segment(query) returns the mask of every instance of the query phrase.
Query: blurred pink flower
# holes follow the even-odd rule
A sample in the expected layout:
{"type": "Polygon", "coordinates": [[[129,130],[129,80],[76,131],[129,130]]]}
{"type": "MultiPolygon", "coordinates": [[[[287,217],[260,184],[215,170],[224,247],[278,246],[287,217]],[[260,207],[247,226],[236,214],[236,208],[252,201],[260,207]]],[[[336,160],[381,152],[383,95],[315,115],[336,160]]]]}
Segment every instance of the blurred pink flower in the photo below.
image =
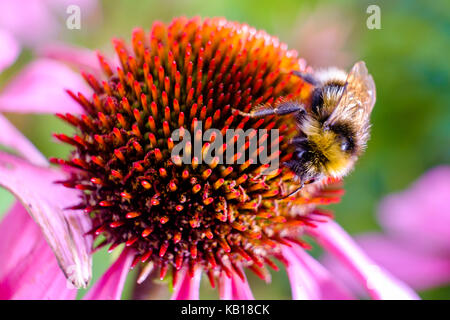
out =
{"type": "MultiPolygon", "coordinates": [[[[15,112],[19,113],[30,112],[52,112],[57,112],[62,105],[68,106],[69,110],[80,111],[79,106],[64,92],[65,88],[72,87],[82,89],[87,88],[80,76],[65,65],[54,60],[44,59],[39,59],[30,63],[23,71],[4,88],[0,88],[0,125],[5,133],[0,138],[0,143],[8,147],[13,148],[23,155],[29,155],[33,163],[46,165],[47,161],[23,135],[3,116],[1,112],[15,112]],[[50,95],[52,99],[47,99],[50,95]]],[[[61,18],[66,15],[66,8],[70,5],[78,5],[84,14],[90,14],[94,11],[98,14],[97,10],[98,4],[96,0],[28,0],[25,6],[21,2],[13,0],[2,0],[0,4],[0,49],[0,72],[14,64],[23,46],[35,46],[41,56],[64,56],[58,52],[64,51],[65,45],[50,45],[45,44],[55,32],[65,26],[64,22],[57,23],[57,16],[61,18]]],[[[82,50],[71,48],[73,58],[80,66],[92,65],[92,59],[82,50]],[[84,65],[80,61],[86,61],[84,65]]]]}
{"type": "Polygon", "coordinates": [[[450,284],[450,166],[441,166],[428,171],[407,190],[387,197],[381,203],[379,209],[379,220],[385,231],[385,234],[367,234],[358,238],[358,242],[376,262],[383,266],[393,274],[416,289],[420,290],[443,285],[450,284]]]}
{"type": "MultiPolygon", "coordinates": [[[[32,156],[36,164],[45,164],[47,161],[23,135],[0,113],[0,128],[2,128],[2,135],[0,135],[0,143],[7,147],[14,148],[18,151],[24,154],[28,154],[32,156]]],[[[0,29],[0,48],[3,48],[0,51],[0,74],[14,63],[20,51],[20,47],[18,43],[10,33],[0,29]]],[[[1,110],[1,103],[0,105],[0,112],[1,110]]]]}
{"type": "Polygon", "coordinates": [[[326,3],[315,7],[313,11],[301,11],[292,30],[291,42],[294,46],[308,62],[311,67],[318,68],[325,68],[331,65],[338,67],[348,66],[356,58],[351,48],[357,36],[355,29],[356,25],[352,16],[348,14],[342,6],[326,3]]]}
{"type": "MultiPolygon", "coordinates": [[[[90,216],[82,214],[77,206],[78,194],[53,182],[64,181],[69,170],[51,169],[47,161],[22,134],[4,119],[0,118],[4,124],[1,128],[0,143],[18,151],[23,159],[0,151],[0,185],[13,193],[19,201],[10,210],[0,225],[0,259],[5,262],[0,266],[0,299],[66,299],[75,297],[77,291],[67,284],[65,279],[58,271],[58,264],[75,288],[86,287],[91,278],[92,237],[88,232],[92,229],[90,216]]],[[[79,91],[88,91],[73,73],[53,60],[43,59],[28,65],[0,94],[0,111],[58,113],[81,113],[80,106],[67,102],[61,93],[63,84],[79,91]]],[[[370,282],[373,263],[358,247],[347,233],[333,221],[311,213],[311,219],[316,218],[315,226],[305,227],[304,231],[345,265],[355,279],[360,282],[373,299],[417,299],[414,292],[382,270],[377,275],[377,283],[370,282]]],[[[294,299],[353,299],[351,292],[323,266],[313,258],[296,242],[286,241],[281,247],[280,259],[286,266],[294,299]]],[[[124,285],[128,270],[137,263],[134,252],[129,248],[123,250],[120,256],[86,294],[85,299],[119,299],[124,285]]],[[[219,278],[219,294],[222,299],[253,299],[253,295],[243,271],[238,267],[228,274],[222,273],[219,278]]],[[[193,270],[185,268],[178,272],[172,299],[198,299],[202,273],[200,267],[193,270]]]]}
{"type": "Polygon", "coordinates": [[[10,33],[5,30],[0,29],[0,48],[2,48],[0,55],[0,73],[14,63],[20,51],[20,45],[16,40],[10,33]]]}
{"type": "MultiPolygon", "coordinates": [[[[450,284],[450,166],[441,166],[430,170],[421,177],[408,189],[402,192],[387,196],[381,203],[379,207],[379,221],[385,232],[381,233],[370,233],[355,237],[358,243],[371,259],[398,278],[417,290],[423,290],[438,286],[450,284]]],[[[346,284],[358,291],[361,289],[338,262],[330,257],[325,257],[325,264],[332,270],[334,274],[346,280],[346,284]]]]}
{"type": "Polygon", "coordinates": [[[98,19],[99,12],[97,0],[27,0],[26,2],[14,0],[2,0],[0,3],[0,28],[11,33],[13,37],[26,46],[37,46],[48,40],[55,38],[61,30],[66,27],[65,20],[69,15],[67,11],[68,6],[73,5],[79,5],[83,21],[85,21],[85,17],[94,13],[98,19]]]}

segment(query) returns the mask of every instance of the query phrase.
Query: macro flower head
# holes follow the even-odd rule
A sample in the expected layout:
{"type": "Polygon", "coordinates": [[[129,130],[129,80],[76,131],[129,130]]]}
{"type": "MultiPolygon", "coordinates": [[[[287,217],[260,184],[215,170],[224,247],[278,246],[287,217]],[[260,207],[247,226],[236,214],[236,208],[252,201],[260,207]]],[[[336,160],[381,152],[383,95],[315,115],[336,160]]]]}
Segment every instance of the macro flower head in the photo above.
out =
{"type": "Polygon", "coordinates": [[[1,153],[0,184],[11,191],[19,198],[41,227],[65,274],[78,287],[86,286],[90,278],[90,257],[93,238],[97,249],[106,246],[111,250],[123,246],[122,254],[90,291],[85,298],[119,298],[128,269],[140,266],[139,283],[156,269],[161,279],[171,274],[174,288],[173,299],[194,299],[199,297],[199,285],[202,274],[206,274],[212,287],[219,286],[220,297],[224,299],[251,299],[253,296],[244,272],[248,269],[265,281],[270,282],[269,268],[278,270],[277,260],[284,264],[290,278],[293,298],[324,299],[350,299],[353,295],[319,263],[304,250],[310,248],[303,238],[306,233],[343,262],[374,298],[416,298],[412,291],[387,273],[380,271],[377,284],[369,284],[371,261],[332,219],[330,213],[319,206],[339,201],[342,192],[340,180],[327,178],[306,186],[294,195],[290,193],[299,187],[295,174],[283,164],[293,156],[293,148],[289,142],[297,130],[294,117],[271,116],[256,119],[239,114],[263,104],[276,105],[284,101],[310,99],[312,87],[291,71],[311,71],[304,61],[277,39],[252,27],[223,19],[177,18],[167,25],[156,21],[150,31],[134,29],[130,46],[124,41],[114,38],[113,43],[119,66],[98,53],[102,75],[81,73],[93,92],[79,92],[77,87],[67,91],[81,108],[60,109],[57,116],[76,128],[75,135],[55,134],[57,139],[74,147],[67,159],[51,159],[59,168],[41,168],[16,157],[1,153]],[[238,137],[225,135],[229,129],[251,132],[240,146],[238,137]],[[192,136],[180,155],[172,153],[177,146],[173,132],[181,141],[192,136]],[[277,159],[278,168],[252,159],[277,159]],[[217,130],[205,139],[199,127],[217,130]],[[19,182],[30,176],[24,189],[19,182]],[[252,149],[252,138],[259,143],[252,149]]]}
{"type": "MultiPolygon", "coordinates": [[[[107,79],[101,83],[91,76],[85,76],[95,92],[91,100],[81,94],[73,95],[85,109],[85,116],[59,115],[80,130],[75,137],[56,135],[61,141],[75,145],[76,151],[68,161],[54,161],[74,168],[78,171],[63,185],[86,191],[79,207],[93,218],[93,234],[106,236],[104,242],[114,247],[123,243],[136,252],[135,263],[151,261],[159,267],[162,279],[169,268],[175,273],[184,266],[189,268],[192,277],[196,268],[204,268],[213,281],[215,271],[229,274],[234,269],[241,275],[240,266],[247,265],[264,279],[269,275],[263,265],[270,264],[270,257],[279,253],[277,244],[296,236],[300,226],[312,223],[315,217],[302,214],[292,214],[294,201],[286,199],[275,206],[275,201],[286,197],[295,176],[287,168],[275,169],[264,175],[265,166],[249,160],[237,162],[249,152],[249,143],[233,153],[235,164],[220,163],[221,153],[233,147],[228,140],[207,165],[202,159],[211,143],[202,141],[200,159],[195,157],[194,142],[185,150],[192,159],[189,166],[177,156],[170,156],[175,145],[170,133],[175,129],[189,131],[197,140],[196,122],[202,122],[204,129],[217,128],[224,133],[226,129],[280,129],[279,154],[272,155],[285,160],[292,156],[287,141],[293,132],[294,122],[281,123],[281,119],[251,119],[237,115],[232,108],[246,110],[258,104],[275,103],[279,99],[301,94],[305,84],[280,70],[304,70],[293,52],[289,53],[277,40],[262,32],[220,19],[202,21],[198,20],[176,19],[167,27],[156,22],[148,36],[140,28],[133,32],[132,54],[121,40],[113,41],[122,65],[115,70],[100,56],[107,79]]],[[[296,198],[297,202],[326,202],[334,199],[320,190],[311,190],[309,198],[296,198]]],[[[271,139],[265,135],[257,139],[271,139]]],[[[256,152],[264,151],[262,146],[256,152]]]]}

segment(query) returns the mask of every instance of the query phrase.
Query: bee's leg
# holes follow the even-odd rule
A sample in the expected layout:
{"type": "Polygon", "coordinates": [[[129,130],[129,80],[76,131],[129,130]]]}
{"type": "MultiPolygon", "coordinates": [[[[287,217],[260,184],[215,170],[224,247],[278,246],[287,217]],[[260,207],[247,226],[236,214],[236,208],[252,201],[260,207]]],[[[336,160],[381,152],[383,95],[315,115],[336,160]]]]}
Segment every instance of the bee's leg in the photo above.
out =
{"type": "Polygon", "coordinates": [[[305,81],[311,84],[312,85],[316,86],[318,85],[318,81],[316,80],[312,74],[310,74],[298,71],[293,71],[293,74],[296,76],[301,78],[305,81]]]}
{"type": "Polygon", "coordinates": [[[308,185],[316,182],[317,181],[316,178],[313,178],[308,181],[306,181],[306,183],[302,180],[301,179],[301,183],[299,187],[284,197],[282,198],[284,199],[294,195],[302,189],[305,185],[306,184],[308,185]]]}
{"type": "MultiPolygon", "coordinates": [[[[306,112],[304,106],[298,102],[288,101],[290,102],[285,102],[281,104],[274,108],[270,106],[263,106],[250,111],[249,114],[238,110],[239,114],[243,116],[248,116],[253,118],[258,117],[262,117],[274,115],[284,115],[294,113],[301,113],[306,112]]],[[[232,109],[235,110],[237,109],[232,109]]]]}
{"type": "Polygon", "coordinates": [[[282,198],[284,199],[290,197],[294,195],[298,192],[304,187],[304,183],[300,183],[302,184],[296,189],[284,197],[282,198]]]}
{"type": "MultiPolygon", "coordinates": [[[[295,194],[303,188],[305,183],[304,176],[305,170],[304,168],[298,160],[289,160],[291,161],[284,162],[283,165],[287,167],[299,178],[300,182],[300,183],[299,187],[290,193],[286,196],[283,198],[287,198],[295,194]]],[[[300,151],[298,152],[302,153],[305,151],[300,151]]]]}

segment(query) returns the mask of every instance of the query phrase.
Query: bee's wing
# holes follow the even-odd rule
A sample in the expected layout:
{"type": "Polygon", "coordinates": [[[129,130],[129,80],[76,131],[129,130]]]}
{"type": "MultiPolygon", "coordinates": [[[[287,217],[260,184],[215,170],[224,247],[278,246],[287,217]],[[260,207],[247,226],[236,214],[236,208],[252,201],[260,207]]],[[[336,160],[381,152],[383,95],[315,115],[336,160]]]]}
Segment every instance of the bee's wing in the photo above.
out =
{"type": "Polygon", "coordinates": [[[360,61],[353,66],[347,77],[345,88],[343,93],[335,109],[326,122],[325,125],[331,125],[338,119],[342,120],[347,119],[351,121],[355,124],[365,125],[369,118],[375,103],[376,97],[376,91],[374,82],[372,77],[369,73],[364,62],[360,61]]]}

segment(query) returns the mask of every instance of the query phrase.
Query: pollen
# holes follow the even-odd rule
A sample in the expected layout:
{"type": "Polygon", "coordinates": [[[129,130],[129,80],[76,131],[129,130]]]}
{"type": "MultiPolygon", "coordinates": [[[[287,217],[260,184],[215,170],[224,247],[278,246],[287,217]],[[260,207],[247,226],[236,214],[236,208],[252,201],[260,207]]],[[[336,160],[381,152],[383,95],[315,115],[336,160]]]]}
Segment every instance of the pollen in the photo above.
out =
{"type": "MultiPolygon", "coordinates": [[[[304,226],[313,226],[325,213],[315,206],[339,201],[339,182],[331,180],[303,190],[294,197],[285,198],[297,186],[295,176],[282,164],[293,156],[288,140],[296,134],[294,119],[278,117],[253,119],[236,114],[234,110],[250,111],[253,107],[308,96],[310,88],[299,78],[292,75],[291,70],[305,71],[305,62],[276,38],[248,26],[223,19],[176,18],[169,25],[155,21],[149,33],[139,28],[133,31],[130,44],[115,38],[113,44],[120,66],[115,66],[103,55],[97,54],[104,74],[100,80],[89,74],[82,74],[95,93],[86,97],[84,93],[67,92],[84,108],[84,115],[57,115],[77,129],[73,137],[60,134],[54,137],[74,147],[68,160],[53,159],[54,163],[68,165],[74,169],[64,186],[76,189],[83,198],[79,206],[93,221],[92,236],[102,237],[111,250],[122,244],[134,250],[136,263],[151,263],[160,268],[162,279],[170,271],[175,275],[183,266],[188,267],[192,276],[196,268],[203,268],[214,286],[215,276],[222,272],[229,276],[234,272],[242,277],[241,267],[245,267],[267,281],[267,266],[277,269],[272,259],[282,259],[279,246],[289,240],[304,244],[301,237],[304,226]],[[216,157],[209,163],[201,162],[194,151],[198,122],[205,129],[216,128],[225,136],[226,129],[278,129],[280,167],[265,174],[266,165],[249,160],[238,162],[250,153],[248,142],[224,163],[218,160],[230,147],[228,140],[216,153],[216,157]],[[171,155],[176,143],[171,135],[176,130],[194,138],[184,151],[190,161],[171,155]]],[[[212,141],[201,143],[201,155],[210,151],[212,141]]],[[[267,150],[257,147],[253,152],[259,154],[267,150]]],[[[262,141],[270,141],[270,137],[262,136],[262,141]]]]}

